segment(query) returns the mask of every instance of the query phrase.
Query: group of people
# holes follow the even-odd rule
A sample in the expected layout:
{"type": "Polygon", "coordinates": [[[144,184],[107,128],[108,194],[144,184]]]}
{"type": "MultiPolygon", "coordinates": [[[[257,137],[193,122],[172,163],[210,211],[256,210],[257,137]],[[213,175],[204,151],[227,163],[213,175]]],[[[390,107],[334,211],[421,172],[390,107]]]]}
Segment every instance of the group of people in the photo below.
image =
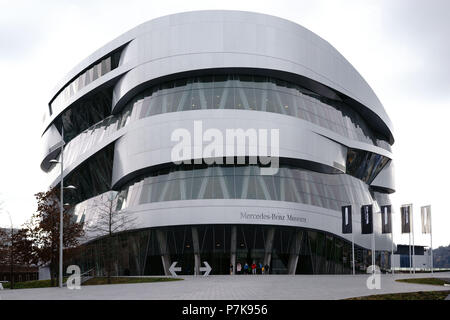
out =
{"type": "MultiPolygon", "coordinates": [[[[257,265],[254,261],[250,266],[247,262],[242,266],[240,262],[239,261],[236,265],[236,274],[269,274],[270,266],[267,264],[263,265],[260,261],[257,265]]],[[[234,265],[230,264],[230,274],[233,274],[233,266],[234,265]]]]}

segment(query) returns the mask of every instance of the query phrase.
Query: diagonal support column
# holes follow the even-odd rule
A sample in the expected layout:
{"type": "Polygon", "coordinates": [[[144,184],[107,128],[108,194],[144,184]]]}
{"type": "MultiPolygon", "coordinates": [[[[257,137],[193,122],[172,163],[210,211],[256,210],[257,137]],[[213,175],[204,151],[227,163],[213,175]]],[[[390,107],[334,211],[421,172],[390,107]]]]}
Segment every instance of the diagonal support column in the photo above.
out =
{"type": "Polygon", "coordinates": [[[199,275],[200,273],[201,260],[200,257],[199,240],[197,227],[191,227],[193,245],[194,253],[194,275],[199,275]]]}
{"type": "Polygon", "coordinates": [[[265,253],[264,260],[263,264],[266,265],[270,266],[272,249],[273,247],[273,241],[275,232],[275,228],[273,227],[271,227],[268,231],[265,244],[265,253]]]}
{"type": "Polygon", "coordinates": [[[233,267],[232,272],[233,275],[236,274],[236,257],[237,237],[237,228],[236,226],[232,226],[231,233],[230,259],[230,263],[233,267]]]}
{"type": "Polygon", "coordinates": [[[301,246],[302,234],[303,234],[299,229],[295,234],[291,244],[289,260],[288,261],[288,274],[293,275],[295,274],[297,266],[299,254],[301,246]]]}
{"type": "Polygon", "coordinates": [[[170,259],[170,255],[167,242],[167,236],[166,231],[160,230],[156,230],[156,234],[160,250],[161,256],[164,272],[165,275],[171,275],[169,271],[170,266],[171,264],[170,259]]]}

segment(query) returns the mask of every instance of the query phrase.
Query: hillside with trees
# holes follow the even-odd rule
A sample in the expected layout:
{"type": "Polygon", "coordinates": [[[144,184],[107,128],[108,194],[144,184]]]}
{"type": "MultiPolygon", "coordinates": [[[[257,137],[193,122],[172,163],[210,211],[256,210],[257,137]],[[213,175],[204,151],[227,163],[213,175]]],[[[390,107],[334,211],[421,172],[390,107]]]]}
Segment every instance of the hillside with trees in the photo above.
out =
{"type": "Polygon", "coordinates": [[[450,245],[446,246],[441,246],[433,250],[433,254],[434,266],[436,268],[450,268],[450,245]]]}

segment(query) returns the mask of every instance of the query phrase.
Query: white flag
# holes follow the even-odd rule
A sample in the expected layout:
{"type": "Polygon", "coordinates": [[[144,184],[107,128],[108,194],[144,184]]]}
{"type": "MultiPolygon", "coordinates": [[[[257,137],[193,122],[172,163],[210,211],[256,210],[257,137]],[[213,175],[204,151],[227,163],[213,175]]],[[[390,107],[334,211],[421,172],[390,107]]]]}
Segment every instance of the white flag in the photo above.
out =
{"type": "Polygon", "coordinates": [[[423,235],[424,234],[428,234],[431,233],[431,206],[427,205],[429,206],[422,206],[421,209],[422,230],[423,235]]]}

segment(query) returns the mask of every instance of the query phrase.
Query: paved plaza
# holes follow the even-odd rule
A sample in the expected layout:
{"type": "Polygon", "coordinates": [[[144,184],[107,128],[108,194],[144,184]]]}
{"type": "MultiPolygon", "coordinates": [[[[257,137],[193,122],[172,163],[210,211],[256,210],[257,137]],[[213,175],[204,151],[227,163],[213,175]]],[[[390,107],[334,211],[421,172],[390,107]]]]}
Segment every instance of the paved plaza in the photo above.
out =
{"type": "MultiPolygon", "coordinates": [[[[297,275],[293,276],[285,275],[240,275],[232,276],[220,275],[205,277],[182,276],[183,281],[132,284],[114,285],[85,286],[78,290],[51,288],[4,290],[0,292],[0,299],[4,300],[15,299],[24,299],[28,300],[41,299],[63,299],[72,300],[81,299],[85,300],[108,299],[151,299],[184,300],[216,300],[220,299],[231,300],[258,300],[339,299],[376,294],[439,290],[450,290],[450,287],[413,284],[396,282],[395,279],[414,277],[429,277],[429,274],[418,274],[414,275],[405,274],[401,275],[381,275],[381,289],[369,290],[366,285],[367,275],[297,275]]],[[[440,278],[450,278],[450,273],[435,275],[440,278]]]]}

